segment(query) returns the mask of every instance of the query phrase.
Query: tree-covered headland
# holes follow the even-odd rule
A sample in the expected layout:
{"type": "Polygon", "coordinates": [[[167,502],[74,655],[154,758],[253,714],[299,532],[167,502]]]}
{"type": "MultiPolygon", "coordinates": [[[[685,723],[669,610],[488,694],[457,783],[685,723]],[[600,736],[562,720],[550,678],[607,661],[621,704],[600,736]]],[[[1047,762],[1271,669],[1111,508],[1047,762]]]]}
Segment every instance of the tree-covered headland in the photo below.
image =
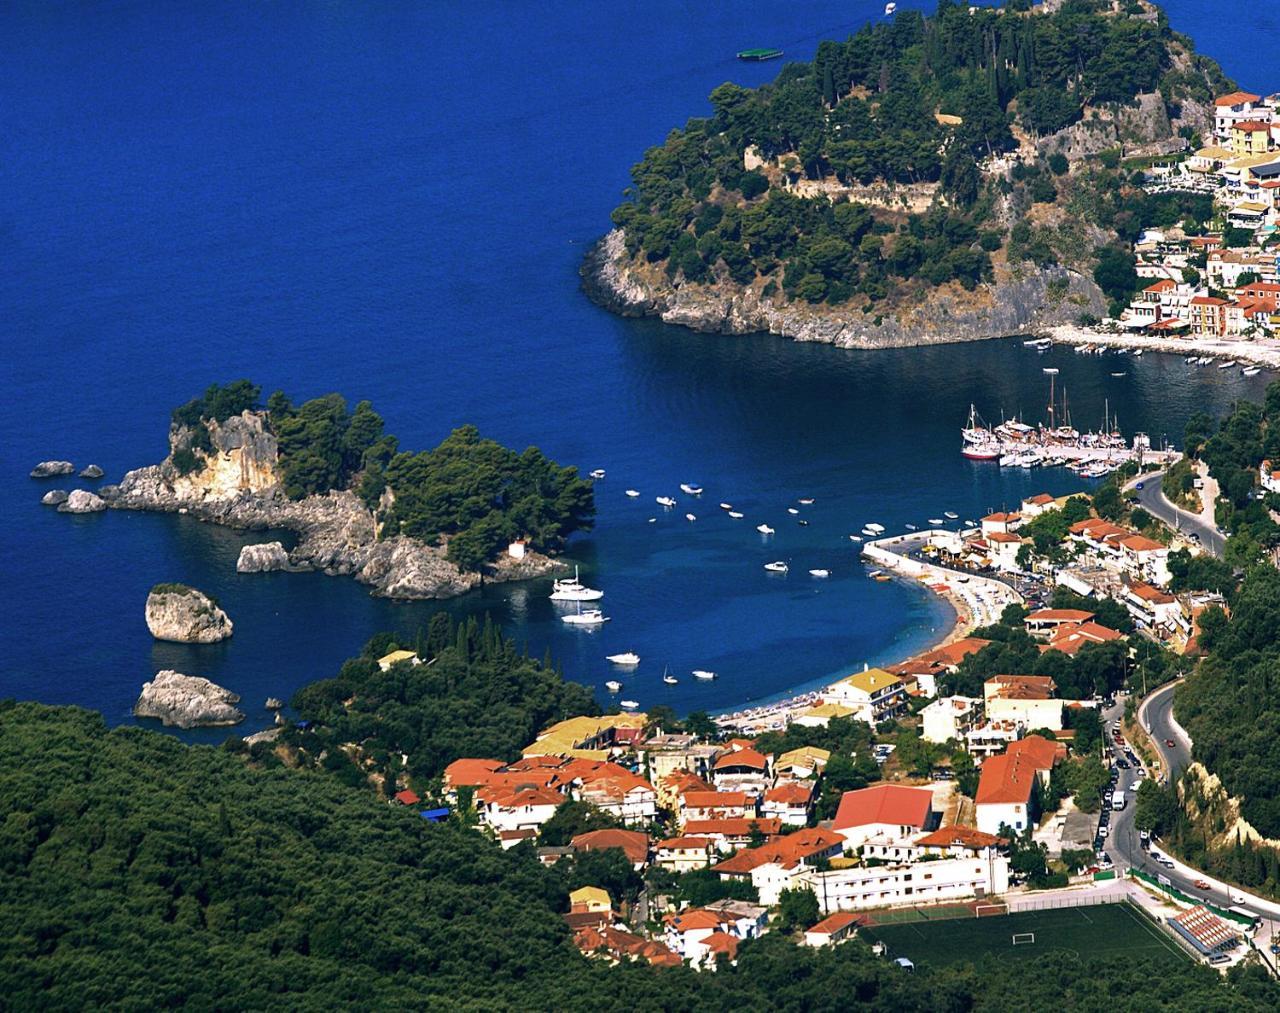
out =
{"type": "Polygon", "coordinates": [[[202,470],[212,450],[209,422],[221,424],[245,411],[262,411],[265,424],[276,437],[284,493],[293,500],[345,489],[355,491],[378,520],[380,538],[404,534],[431,544],[447,543],[449,559],[464,570],[477,570],[515,539],[524,537],[535,551],[560,551],[570,535],[592,527],[595,505],[590,481],[580,478],[576,468],[560,466],[533,446],[519,453],[481,436],[474,426],[459,427],[432,451],[404,451],[369,401],[360,401],[352,410],[337,392],[296,404],[279,390],[262,403],[260,387],[242,379],[224,386],[216,384],[171,414],[179,438],[171,459],[175,468],[184,475],[202,470]]]}
{"type": "Polygon", "coordinates": [[[908,305],[927,289],[952,283],[971,289],[992,279],[996,261],[1099,269],[1098,283],[1111,300],[1127,297],[1137,283],[1127,251],[1098,238],[1131,239],[1145,226],[1194,217],[1201,199],[1187,195],[1148,196],[1130,184],[1116,148],[1074,163],[1059,153],[1036,155],[1035,141],[1082,121],[1116,117],[1141,94],[1157,93],[1170,117],[1227,89],[1230,83],[1213,61],[1195,55],[1190,41],[1170,31],[1165,16],[1150,4],[1068,0],[1047,14],[1020,0],[999,8],[977,8],[942,0],[932,17],[912,11],[862,29],[843,42],[823,41],[813,61],[786,64],[775,81],[751,90],[726,82],[711,93],[712,116],[691,119],[632,168],[633,185],[613,216],[633,257],[662,267],[673,283],[757,285],[763,297],[875,309],[908,305]],[[865,187],[914,184],[934,193],[926,210],[907,210],[907,198],[870,201],[865,187]],[[997,161],[1018,150],[1018,159],[997,161]]]}

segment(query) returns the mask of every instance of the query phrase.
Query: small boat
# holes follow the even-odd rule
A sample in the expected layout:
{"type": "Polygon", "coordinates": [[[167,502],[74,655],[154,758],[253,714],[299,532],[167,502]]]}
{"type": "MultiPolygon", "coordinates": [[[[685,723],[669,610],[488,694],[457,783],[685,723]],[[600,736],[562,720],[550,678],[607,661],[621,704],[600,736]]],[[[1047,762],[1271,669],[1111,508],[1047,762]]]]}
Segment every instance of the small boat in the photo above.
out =
{"type": "Polygon", "coordinates": [[[800,505],[807,506],[811,505],[815,502],[814,498],[810,497],[806,497],[804,498],[800,498],[798,501],[800,505]]]}
{"type": "Polygon", "coordinates": [[[629,489],[625,491],[625,495],[630,498],[636,498],[640,496],[639,490],[629,489]]]}
{"type": "Polygon", "coordinates": [[[867,523],[865,526],[866,529],[877,533],[883,533],[885,529],[884,526],[877,523],[867,523]]]}
{"type": "Polygon", "coordinates": [[[870,529],[865,527],[861,531],[862,535],[871,538],[876,538],[878,533],[870,529]]]}
{"type": "Polygon", "coordinates": [[[773,528],[763,523],[758,525],[756,529],[759,533],[766,535],[771,535],[775,533],[773,528]]]}
{"type": "Polygon", "coordinates": [[[648,523],[652,524],[657,522],[656,521],[656,517],[652,517],[648,518],[648,523]]]}
{"type": "Polygon", "coordinates": [[[791,507],[787,508],[787,512],[792,515],[797,515],[800,511],[796,508],[791,507]]]}
{"type": "Polygon", "coordinates": [[[677,677],[668,673],[663,675],[662,680],[665,684],[674,685],[678,683],[677,677]]]}
{"type": "Polygon", "coordinates": [[[697,679],[704,680],[714,680],[717,676],[714,671],[706,670],[692,670],[692,676],[697,679]]]}
{"type": "Polygon", "coordinates": [[[1140,348],[1133,350],[1132,355],[1135,357],[1141,357],[1144,353],[1143,349],[1140,348]]]}
{"type": "Polygon", "coordinates": [[[579,610],[578,612],[560,617],[563,622],[571,625],[588,626],[601,625],[611,619],[604,615],[599,609],[584,611],[579,610]]]}
{"type": "Polygon", "coordinates": [[[809,526],[809,520],[801,519],[797,522],[799,526],[809,526]]]}
{"type": "Polygon", "coordinates": [[[1050,375],[1057,375],[1060,369],[1052,367],[1046,367],[1042,369],[1042,373],[1050,375]]]}
{"type": "Polygon", "coordinates": [[[726,502],[721,502],[719,505],[720,508],[727,511],[732,511],[733,509],[732,505],[726,502]]]}
{"type": "Polygon", "coordinates": [[[639,703],[633,700],[620,700],[620,706],[625,709],[630,710],[638,709],[639,703]]]}
{"type": "Polygon", "coordinates": [[[607,472],[603,469],[596,469],[589,472],[589,477],[596,480],[601,480],[605,478],[607,472]]]}
{"type": "Polygon", "coordinates": [[[641,659],[639,655],[633,652],[625,652],[623,653],[606,656],[606,660],[616,665],[623,666],[633,666],[638,665],[641,659]]]}
{"type": "Polygon", "coordinates": [[[692,513],[686,513],[685,517],[687,521],[692,522],[696,521],[696,516],[692,513]]]}
{"type": "Polygon", "coordinates": [[[978,461],[985,461],[998,460],[1000,456],[1000,451],[993,447],[987,447],[975,444],[970,444],[962,447],[962,456],[968,459],[978,461]]]}
{"type": "Polygon", "coordinates": [[[660,505],[668,509],[675,506],[676,502],[673,498],[665,496],[658,496],[655,501],[660,505]]]}
{"type": "Polygon", "coordinates": [[[888,2],[884,8],[884,16],[891,16],[896,12],[897,6],[895,2],[888,2]]]}
{"type": "Polygon", "coordinates": [[[606,689],[612,693],[616,693],[620,691],[623,685],[618,681],[610,680],[605,683],[606,689]]]}
{"type": "Polygon", "coordinates": [[[1189,356],[1184,359],[1185,364],[1194,364],[1198,361],[1196,356],[1189,356]]]}
{"type": "Polygon", "coordinates": [[[575,576],[571,579],[567,578],[554,580],[553,585],[553,590],[549,597],[554,601],[572,601],[577,602],[598,600],[604,596],[604,592],[599,590],[587,587],[580,582],[578,569],[575,565],[575,576]]]}
{"type": "Polygon", "coordinates": [[[890,575],[883,573],[876,575],[873,579],[878,582],[887,582],[891,580],[890,575]]]}
{"type": "Polygon", "coordinates": [[[740,512],[730,510],[732,511],[727,512],[729,517],[735,519],[742,519],[744,515],[740,512]]]}
{"type": "Polygon", "coordinates": [[[873,579],[878,577],[882,575],[883,571],[879,569],[873,569],[868,572],[867,576],[873,579]]]}
{"type": "Polygon", "coordinates": [[[702,494],[703,488],[695,484],[681,483],[680,487],[682,491],[689,495],[697,496],[702,494]]]}
{"type": "Polygon", "coordinates": [[[1259,366],[1251,366],[1243,368],[1242,375],[1247,376],[1254,376],[1259,374],[1261,370],[1259,366]]]}
{"type": "Polygon", "coordinates": [[[1111,372],[1110,376],[1114,378],[1120,378],[1126,376],[1128,372],[1111,372]]]}
{"type": "Polygon", "coordinates": [[[1232,368],[1238,364],[1232,360],[1228,360],[1218,364],[1218,368],[1221,370],[1232,368]]]}
{"type": "Polygon", "coordinates": [[[760,62],[782,57],[783,53],[781,49],[761,47],[745,49],[736,53],[736,58],[743,61],[752,62],[760,62]]]}
{"type": "Polygon", "coordinates": [[[784,561],[775,561],[764,564],[764,569],[771,572],[785,573],[789,571],[789,565],[784,561]]]}
{"type": "Polygon", "coordinates": [[[862,536],[852,534],[848,536],[851,541],[858,543],[862,542],[862,536]]]}
{"type": "Polygon", "coordinates": [[[816,568],[808,571],[811,576],[818,578],[826,578],[830,576],[830,572],[828,569],[820,568],[816,568]]]}
{"type": "Polygon", "coordinates": [[[918,525],[911,523],[907,523],[904,525],[907,530],[914,531],[918,530],[918,525]]]}
{"type": "Polygon", "coordinates": [[[941,526],[945,523],[942,518],[932,518],[928,519],[928,524],[935,526],[941,526]]]}
{"type": "Polygon", "coordinates": [[[948,511],[944,511],[944,517],[950,520],[958,519],[958,514],[954,512],[948,511]]]}

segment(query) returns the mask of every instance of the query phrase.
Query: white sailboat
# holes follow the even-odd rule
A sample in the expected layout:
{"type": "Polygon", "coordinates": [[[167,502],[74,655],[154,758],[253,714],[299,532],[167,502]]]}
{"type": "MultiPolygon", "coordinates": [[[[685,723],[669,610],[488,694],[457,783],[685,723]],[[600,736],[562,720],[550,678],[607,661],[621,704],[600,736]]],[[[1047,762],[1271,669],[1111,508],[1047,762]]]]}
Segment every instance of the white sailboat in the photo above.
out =
{"type": "Polygon", "coordinates": [[[570,601],[579,602],[600,600],[604,595],[603,591],[587,587],[580,582],[578,569],[575,565],[575,574],[573,578],[558,579],[553,582],[553,590],[549,597],[555,601],[570,601]]]}
{"type": "Polygon", "coordinates": [[[579,604],[578,611],[561,617],[562,622],[572,625],[585,626],[595,626],[610,621],[610,617],[604,616],[600,609],[582,611],[579,604]]]}
{"type": "Polygon", "coordinates": [[[657,503],[665,508],[669,509],[675,506],[676,502],[673,498],[665,496],[658,496],[655,500],[657,503]]]}
{"type": "Polygon", "coordinates": [[[636,498],[640,496],[640,491],[633,489],[629,489],[625,491],[625,495],[630,498],[636,498]]]}
{"type": "Polygon", "coordinates": [[[661,680],[666,684],[671,685],[677,684],[678,680],[675,676],[671,674],[668,668],[664,667],[664,673],[661,680]]]}
{"type": "Polygon", "coordinates": [[[633,700],[624,700],[626,699],[620,701],[620,705],[623,709],[630,710],[638,709],[639,703],[633,700]]]}
{"type": "Polygon", "coordinates": [[[681,483],[680,487],[682,491],[689,495],[699,496],[704,491],[702,487],[691,483],[681,483]]]}
{"type": "Polygon", "coordinates": [[[826,578],[830,576],[830,572],[828,569],[820,568],[810,569],[809,574],[816,578],[826,578]]]}
{"type": "Polygon", "coordinates": [[[771,572],[786,573],[789,571],[789,565],[784,561],[775,561],[764,564],[764,569],[771,572]]]}
{"type": "Polygon", "coordinates": [[[686,513],[685,516],[687,521],[692,522],[696,521],[696,516],[692,513],[686,513]]]}
{"type": "Polygon", "coordinates": [[[629,651],[617,654],[606,656],[606,660],[618,666],[633,666],[638,665],[641,659],[638,654],[629,651]]]}
{"type": "Polygon", "coordinates": [[[740,512],[730,510],[728,513],[728,517],[735,519],[742,519],[744,516],[744,514],[740,512]]]}
{"type": "Polygon", "coordinates": [[[763,523],[757,526],[756,530],[762,534],[767,535],[771,535],[775,533],[773,528],[763,523]]]}

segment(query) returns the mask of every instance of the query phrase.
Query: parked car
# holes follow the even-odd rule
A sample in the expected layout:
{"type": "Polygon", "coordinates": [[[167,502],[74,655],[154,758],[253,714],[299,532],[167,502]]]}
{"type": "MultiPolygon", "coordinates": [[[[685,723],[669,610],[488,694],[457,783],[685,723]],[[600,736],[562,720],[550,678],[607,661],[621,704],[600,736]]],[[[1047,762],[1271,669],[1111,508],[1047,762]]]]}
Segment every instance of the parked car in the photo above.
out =
{"type": "Polygon", "coordinates": [[[1165,746],[1169,748],[1175,748],[1176,744],[1172,738],[1165,738],[1165,746]]]}
{"type": "Polygon", "coordinates": [[[1210,890],[1211,888],[1210,884],[1202,879],[1198,879],[1194,881],[1194,885],[1197,889],[1206,890],[1210,890]]]}

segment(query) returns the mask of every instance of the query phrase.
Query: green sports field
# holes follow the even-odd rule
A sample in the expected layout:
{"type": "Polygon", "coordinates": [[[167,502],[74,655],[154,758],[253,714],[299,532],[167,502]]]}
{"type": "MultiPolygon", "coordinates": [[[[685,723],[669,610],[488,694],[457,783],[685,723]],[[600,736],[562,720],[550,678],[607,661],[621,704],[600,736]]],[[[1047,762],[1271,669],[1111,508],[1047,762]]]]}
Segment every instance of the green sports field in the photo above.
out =
{"type": "Polygon", "coordinates": [[[1083,957],[1122,955],[1148,961],[1178,961],[1190,959],[1177,943],[1127,902],[1095,906],[1047,910],[979,918],[973,917],[914,923],[878,925],[861,930],[862,937],[887,944],[890,958],[906,957],[918,965],[944,965],[968,961],[978,963],[987,953],[1003,959],[1032,960],[1054,950],[1070,950],[1083,957]],[[1014,933],[1023,939],[1027,933],[1034,933],[1034,940],[1013,945],[1014,933]]]}

